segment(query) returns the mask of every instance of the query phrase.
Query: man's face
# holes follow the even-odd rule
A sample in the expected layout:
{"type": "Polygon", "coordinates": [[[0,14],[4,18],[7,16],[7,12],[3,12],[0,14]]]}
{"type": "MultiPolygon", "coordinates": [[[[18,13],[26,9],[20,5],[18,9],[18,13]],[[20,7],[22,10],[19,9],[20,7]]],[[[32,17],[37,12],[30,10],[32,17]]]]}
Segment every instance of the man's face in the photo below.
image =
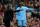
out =
{"type": "Polygon", "coordinates": [[[19,4],[20,8],[22,5],[20,2],[19,4]]]}
{"type": "Polygon", "coordinates": [[[9,6],[10,9],[12,9],[12,6],[9,6]]]}
{"type": "Polygon", "coordinates": [[[8,0],[10,1],[12,0],[8,0]]]}
{"type": "Polygon", "coordinates": [[[40,16],[40,11],[39,14],[40,16]]]}
{"type": "Polygon", "coordinates": [[[0,4],[0,7],[2,7],[2,4],[0,4]]]}
{"type": "Polygon", "coordinates": [[[13,9],[14,10],[16,10],[14,6],[13,9]]]}
{"type": "Polygon", "coordinates": [[[39,22],[40,24],[40,19],[39,22]]]}
{"type": "Polygon", "coordinates": [[[21,3],[19,6],[21,7],[21,3]]]}
{"type": "Polygon", "coordinates": [[[29,9],[28,12],[30,12],[29,9]]]}

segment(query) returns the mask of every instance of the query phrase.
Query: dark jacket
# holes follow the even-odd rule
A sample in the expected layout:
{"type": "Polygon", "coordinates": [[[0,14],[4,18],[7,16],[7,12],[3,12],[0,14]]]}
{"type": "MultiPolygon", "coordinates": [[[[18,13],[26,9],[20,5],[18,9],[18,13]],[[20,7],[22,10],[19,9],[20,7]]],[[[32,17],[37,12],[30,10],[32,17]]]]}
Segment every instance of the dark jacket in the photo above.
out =
{"type": "Polygon", "coordinates": [[[40,20],[40,15],[38,14],[37,13],[37,18],[39,18],[40,20]]]}
{"type": "Polygon", "coordinates": [[[12,11],[14,10],[8,9],[4,11],[4,21],[12,21],[13,19],[13,12],[19,12],[21,10],[12,11]]]}
{"type": "Polygon", "coordinates": [[[32,17],[36,17],[37,15],[32,12],[32,17]]]}

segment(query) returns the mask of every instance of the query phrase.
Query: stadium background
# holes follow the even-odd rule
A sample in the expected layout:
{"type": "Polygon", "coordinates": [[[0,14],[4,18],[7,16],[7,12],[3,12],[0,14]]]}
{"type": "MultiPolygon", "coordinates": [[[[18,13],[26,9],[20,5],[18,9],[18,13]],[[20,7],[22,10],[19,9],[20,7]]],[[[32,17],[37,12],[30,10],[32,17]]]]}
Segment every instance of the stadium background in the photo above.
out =
{"type": "MultiPolygon", "coordinates": [[[[27,21],[26,25],[27,23],[26,27],[40,27],[39,24],[40,26],[40,0],[0,0],[0,10],[5,10],[6,8],[7,10],[8,4],[12,4],[13,8],[14,11],[19,5],[19,2],[23,4],[20,5],[23,5],[29,8],[30,8],[30,9],[26,11],[27,21]],[[30,10],[31,8],[35,10],[30,10]]],[[[4,27],[5,26],[3,22],[3,20],[4,14],[3,16],[4,12],[2,11],[0,11],[0,27],[3,26],[4,27]]],[[[16,13],[14,13],[14,20],[10,23],[12,23],[11,26],[12,27],[14,26],[17,27],[16,20],[16,13]]]]}

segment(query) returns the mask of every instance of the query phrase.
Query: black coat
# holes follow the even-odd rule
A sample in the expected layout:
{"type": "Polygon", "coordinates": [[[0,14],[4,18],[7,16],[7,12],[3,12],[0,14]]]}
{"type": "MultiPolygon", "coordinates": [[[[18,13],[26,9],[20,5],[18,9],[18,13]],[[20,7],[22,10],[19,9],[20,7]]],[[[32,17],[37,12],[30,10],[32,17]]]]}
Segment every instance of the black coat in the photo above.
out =
{"type": "Polygon", "coordinates": [[[39,18],[40,20],[40,15],[38,14],[37,13],[37,18],[39,18]]]}
{"type": "Polygon", "coordinates": [[[32,12],[32,17],[36,17],[37,15],[32,12]]]}
{"type": "Polygon", "coordinates": [[[21,10],[12,11],[14,10],[8,9],[4,11],[4,21],[12,21],[13,19],[13,12],[19,12],[21,10]]]}

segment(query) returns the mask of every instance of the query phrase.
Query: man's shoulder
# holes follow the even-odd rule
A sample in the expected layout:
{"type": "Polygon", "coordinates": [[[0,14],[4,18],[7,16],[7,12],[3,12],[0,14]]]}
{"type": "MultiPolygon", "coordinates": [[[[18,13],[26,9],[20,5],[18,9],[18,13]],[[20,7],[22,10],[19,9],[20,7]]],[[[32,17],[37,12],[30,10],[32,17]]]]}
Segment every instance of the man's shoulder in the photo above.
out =
{"type": "Polygon", "coordinates": [[[19,8],[21,7],[16,7],[19,8]]]}
{"type": "Polygon", "coordinates": [[[20,7],[19,7],[15,10],[19,10],[20,7]]]}
{"type": "Polygon", "coordinates": [[[5,9],[5,11],[8,11],[12,9],[10,9],[5,9]]]}

